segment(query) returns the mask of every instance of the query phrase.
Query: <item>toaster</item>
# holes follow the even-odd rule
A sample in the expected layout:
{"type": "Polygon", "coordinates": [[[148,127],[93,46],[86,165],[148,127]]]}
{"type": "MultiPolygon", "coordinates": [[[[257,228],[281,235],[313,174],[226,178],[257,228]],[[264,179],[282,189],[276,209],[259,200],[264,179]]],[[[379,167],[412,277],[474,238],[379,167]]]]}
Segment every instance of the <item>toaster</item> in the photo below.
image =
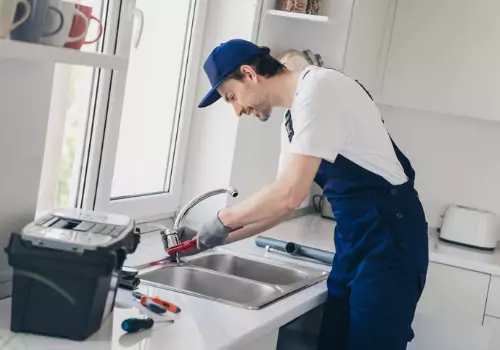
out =
{"type": "Polygon", "coordinates": [[[493,213],[463,206],[449,206],[444,215],[439,238],[444,241],[486,250],[493,250],[496,248],[498,239],[500,234],[500,218],[493,213]]]}

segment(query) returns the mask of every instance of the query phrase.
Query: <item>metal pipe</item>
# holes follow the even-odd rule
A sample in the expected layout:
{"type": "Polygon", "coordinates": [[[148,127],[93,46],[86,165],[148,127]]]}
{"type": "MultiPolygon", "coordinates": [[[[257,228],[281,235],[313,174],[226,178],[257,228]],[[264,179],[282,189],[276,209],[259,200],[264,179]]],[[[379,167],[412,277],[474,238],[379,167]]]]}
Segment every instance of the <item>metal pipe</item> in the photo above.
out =
{"type": "Polygon", "coordinates": [[[305,246],[302,246],[292,242],[287,242],[266,237],[262,236],[257,236],[255,240],[256,245],[260,247],[265,248],[269,247],[275,251],[280,251],[295,256],[300,256],[309,258],[317,260],[332,266],[332,264],[334,253],[323,250],[305,246]]]}

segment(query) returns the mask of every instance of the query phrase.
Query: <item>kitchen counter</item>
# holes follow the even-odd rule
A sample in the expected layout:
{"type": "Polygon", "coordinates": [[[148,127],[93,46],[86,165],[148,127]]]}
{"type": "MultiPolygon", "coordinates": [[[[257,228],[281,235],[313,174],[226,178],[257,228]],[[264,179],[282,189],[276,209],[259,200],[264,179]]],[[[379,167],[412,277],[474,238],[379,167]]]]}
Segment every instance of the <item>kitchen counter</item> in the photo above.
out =
{"type": "Polygon", "coordinates": [[[73,350],[86,349],[99,350],[118,349],[140,350],[187,349],[191,350],[242,349],[304,313],[323,303],[326,297],[326,285],[322,282],[259,311],[246,310],[203,299],[159,289],[141,287],[139,291],[143,292],[154,291],[155,295],[175,303],[183,310],[177,315],[167,314],[176,321],[172,324],[164,324],[158,323],[150,330],[134,334],[124,334],[120,327],[122,320],[131,317],[142,317],[137,307],[129,308],[135,303],[129,292],[120,290],[117,299],[117,308],[100,330],[84,342],[75,342],[61,339],[24,334],[16,334],[9,332],[10,299],[0,302],[0,350],[73,350]]]}
{"type": "Polygon", "coordinates": [[[439,240],[437,232],[434,230],[429,233],[429,260],[436,263],[444,264],[461,268],[489,274],[493,275],[500,276],[500,248],[498,247],[492,252],[483,250],[465,247],[455,244],[449,243],[439,240]]]}
{"type": "MultiPolygon", "coordinates": [[[[136,302],[129,291],[119,290],[117,297],[117,307],[100,330],[84,342],[75,342],[62,339],[25,334],[16,334],[9,331],[10,317],[10,299],[0,301],[0,350],[76,350],[80,349],[105,350],[119,350],[123,349],[138,350],[187,349],[191,350],[245,349],[265,337],[271,332],[277,333],[279,328],[325,302],[327,293],[326,282],[323,281],[274,303],[258,311],[239,308],[216,302],[156,288],[144,286],[138,287],[140,292],[153,294],[178,305],[182,310],[179,315],[167,314],[176,321],[172,324],[164,324],[158,323],[150,330],[134,334],[125,334],[120,327],[123,320],[130,317],[137,317],[141,315],[136,302]]],[[[130,256],[126,264],[129,266],[164,257],[157,233],[145,235],[136,253],[130,256]]],[[[242,251],[249,250],[254,246],[254,241],[249,239],[238,243],[238,247],[223,247],[239,251],[242,246],[242,251]]],[[[329,270],[329,266],[303,261],[293,261],[291,262],[319,269],[329,270]]],[[[253,253],[265,258],[267,254],[262,248],[253,253]]],[[[289,260],[288,258],[274,255],[269,258],[280,260],[289,260]]],[[[284,223],[284,228],[288,227],[290,223],[284,223]]]]}
{"type": "MultiPolygon", "coordinates": [[[[264,309],[256,311],[243,309],[170,291],[141,286],[138,291],[152,293],[178,305],[183,311],[177,315],[168,315],[175,319],[175,324],[156,324],[153,329],[141,333],[125,335],[119,326],[124,318],[140,316],[140,312],[129,291],[120,290],[117,297],[117,305],[114,312],[100,330],[85,342],[74,342],[60,339],[24,334],[14,334],[9,331],[10,313],[10,299],[0,301],[0,349],[13,350],[41,349],[45,350],[108,349],[118,350],[125,349],[158,350],[166,348],[195,350],[200,349],[243,349],[324,302],[326,298],[326,283],[322,282],[272,304],[264,309]]],[[[439,241],[434,231],[429,236],[430,261],[436,262],[500,276],[500,249],[490,253],[462,247],[439,241]]],[[[315,215],[308,215],[284,223],[266,232],[265,236],[298,243],[325,250],[334,251],[332,238],[334,222],[315,215]]],[[[330,267],[307,260],[297,260],[278,253],[269,253],[255,245],[254,239],[250,238],[218,249],[220,249],[285,261],[326,270],[330,267]]],[[[126,264],[132,266],[164,257],[157,232],[145,235],[137,252],[128,258],[126,264]]]]}

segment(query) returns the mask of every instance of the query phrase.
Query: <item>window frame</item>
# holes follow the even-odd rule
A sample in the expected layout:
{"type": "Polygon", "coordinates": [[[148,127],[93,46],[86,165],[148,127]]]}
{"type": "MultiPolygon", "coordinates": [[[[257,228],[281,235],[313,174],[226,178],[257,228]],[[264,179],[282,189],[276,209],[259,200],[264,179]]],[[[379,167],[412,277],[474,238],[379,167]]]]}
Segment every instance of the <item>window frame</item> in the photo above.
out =
{"type": "MultiPolygon", "coordinates": [[[[111,200],[111,188],[119,136],[127,75],[126,71],[118,72],[102,70],[98,71],[98,92],[90,132],[89,151],[86,157],[88,166],[82,174],[82,182],[80,195],[82,208],[100,211],[126,214],[139,222],[171,217],[178,209],[182,193],[182,185],[191,121],[195,106],[196,90],[200,68],[204,29],[208,6],[207,0],[192,0],[190,12],[192,16],[184,54],[185,58],[182,79],[184,83],[178,97],[177,118],[173,132],[175,143],[174,155],[168,170],[171,176],[169,193],[154,194],[111,200]]],[[[109,38],[104,45],[104,52],[113,52],[118,55],[129,57],[133,33],[135,1],[111,1],[109,24],[106,29],[105,37],[109,38]]]]}

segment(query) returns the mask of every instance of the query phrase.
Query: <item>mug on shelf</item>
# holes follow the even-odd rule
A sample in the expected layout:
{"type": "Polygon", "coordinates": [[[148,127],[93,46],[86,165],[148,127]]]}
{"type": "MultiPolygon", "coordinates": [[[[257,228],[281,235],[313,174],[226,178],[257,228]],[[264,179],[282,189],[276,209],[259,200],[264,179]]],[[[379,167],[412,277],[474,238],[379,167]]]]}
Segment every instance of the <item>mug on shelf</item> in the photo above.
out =
{"type": "Polygon", "coordinates": [[[79,40],[72,42],[66,42],[64,46],[65,48],[80,49],[84,45],[91,44],[97,42],[101,37],[103,33],[103,27],[101,21],[92,15],[92,7],[78,4],[76,4],[75,7],[84,14],[87,20],[86,22],[79,16],[75,16],[73,19],[71,28],[70,33],[70,37],[76,36],[83,31],[84,31],[86,35],[91,21],[93,20],[98,23],[99,29],[99,34],[95,39],[88,41],[83,38],[79,40]]]}
{"type": "Polygon", "coordinates": [[[285,11],[299,13],[306,13],[308,2],[308,0],[282,0],[280,10],[285,11]]]}
{"type": "MultiPolygon", "coordinates": [[[[84,13],[74,6],[76,4],[65,1],[55,0],[50,0],[50,5],[59,10],[63,14],[64,22],[60,31],[54,35],[40,38],[40,43],[51,46],[62,47],[67,43],[78,42],[86,37],[89,21],[84,13]],[[71,32],[73,21],[77,16],[84,24],[80,31],[80,32],[75,33],[72,37],[71,32]]],[[[48,13],[44,25],[44,30],[47,32],[54,30],[58,25],[58,17],[53,13],[48,13]]]]}
{"type": "Polygon", "coordinates": [[[27,20],[30,14],[31,8],[30,3],[26,0],[0,0],[0,39],[10,38],[10,32],[15,29],[27,20]],[[15,21],[15,13],[18,8],[21,8],[21,16],[15,21]]]}
{"type": "MultiPolygon", "coordinates": [[[[64,22],[64,17],[60,10],[50,4],[50,0],[28,0],[31,10],[28,19],[11,32],[11,39],[36,43],[43,37],[49,37],[58,34],[62,29],[64,22]],[[58,21],[56,26],[50,31],[44,31],[44,26],[45,20],[50,12],[54,13],[58,21]]],[[[17,8],[15,19],[17,21],[24,16],[23,9],[17,8]]]]}

